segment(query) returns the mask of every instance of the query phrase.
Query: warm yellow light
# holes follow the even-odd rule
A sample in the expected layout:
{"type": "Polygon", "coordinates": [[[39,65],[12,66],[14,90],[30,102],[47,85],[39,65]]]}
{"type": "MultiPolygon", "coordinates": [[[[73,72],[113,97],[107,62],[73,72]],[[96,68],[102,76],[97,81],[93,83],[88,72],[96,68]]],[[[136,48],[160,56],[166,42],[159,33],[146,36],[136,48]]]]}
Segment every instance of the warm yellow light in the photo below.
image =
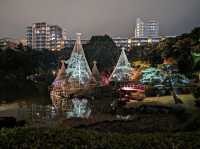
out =
{"type": "Polygon", "coordinates": [[[152,43],[152,38],[148,38],[147,42],[150,43],[152,43]]]}
{"type": "Polygon", "coordinates": [[[128,44],[131,44],[132,43],[132,39],[129,38],[128,40],[128,44]]]}

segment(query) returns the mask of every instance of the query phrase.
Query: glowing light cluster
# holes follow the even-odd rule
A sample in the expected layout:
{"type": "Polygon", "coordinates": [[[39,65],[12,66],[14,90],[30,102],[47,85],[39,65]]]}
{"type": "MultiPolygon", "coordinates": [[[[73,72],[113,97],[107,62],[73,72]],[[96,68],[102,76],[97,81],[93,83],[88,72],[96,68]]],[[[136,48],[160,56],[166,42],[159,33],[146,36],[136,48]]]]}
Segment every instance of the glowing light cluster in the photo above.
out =
{"type": "Polygon", "coordinates": [[[151,68],[148,68],[143,71],[142,72],[142,76],[140,80],[141,83],[144,84],[158,83],[162,83],[164,80],[165,79],[163,74],[162,74],[161,70],[153,67],[149,67],[151,68]]]}
{"type": "Polygon", "coordinates": [[[124,86],[120,89],[122,90],[129,91],[133,91],[144,92],[145,88],[144,85],[140,85],[132,84],[134,85],[129,86],[131,85],[127,86],[124,86]]]}
{"type": "Polygon", "coordinates": [[[76,53],[72,53],[72,55],[69,60],[68,63],[68,68],[66,70],[66,74],[69,79],[68,80],[69,82],[73,82],[74,81],[78,82],[83,85],[89,81],[91,76],[91,70],[90,72],[89,67],[85,58],[84,55],[83,55],[76,53]]]}
{"type": "Polygon", "coordinates": [[[130,80],[132,71],[132,68],[125,53],[124,49],[122,49],[122,51],[116,66],[111,75],[109,79],[111,81],[120,81],[118,82],[123,81],[130,80]]]}
{"type": "Polygon", "coordinates": [[[85,55],[82,46],[80,38],[81,33],[77,33],[77,39],[73,50],[71,54],[70,59],[65,62],[68,65],[66,70],[66,74],[68,82],[72,83],[73,82],[78,82],[80,86],[81,85],[84,85],[88,83],[91,80],[92,74],[87,61],[85,57],[85,55]]]}
{"type": "Polygon", "coordinates": [[[68,118],[71,117],[84,118],[88,118],[90,116],[91,112],[91,110],[89,106],[88,100],[83,98],[84,99],[74,98],[72,100],[72,110],[69,112],[67,112],[67,116],[68,118]]]}
{"type": "Polygon", "coordinates": [[[172,67],[167,66],[167,68],[163,69],[153,68],[153,67],[145,69],[146,70],[142,71],[142,76],[140,80],[141,83],[144,84],[148,84],[158,86],[164,85],[168,87],[172,85],[175,86],[182,86],[186,85],[190,83],[189,79],[183,75],[177,72],[177,70],[172,67]]]}

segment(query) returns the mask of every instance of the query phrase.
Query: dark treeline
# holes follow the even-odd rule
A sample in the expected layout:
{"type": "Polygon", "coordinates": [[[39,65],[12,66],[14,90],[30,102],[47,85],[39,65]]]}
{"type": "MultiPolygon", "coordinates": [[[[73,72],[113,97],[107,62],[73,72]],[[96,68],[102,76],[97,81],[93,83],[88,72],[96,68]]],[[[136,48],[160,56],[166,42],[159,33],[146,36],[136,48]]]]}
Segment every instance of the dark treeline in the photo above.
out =
{"type": "MultiPolygon", "coordinates": [[[[37,51],[38,50],[33,50],[26,48],[27,49],[23,48],[19,49],[11,49],[1,50],[0,53],[0,95],[1,99],[14,99],[28,96],[38,96],[44,92],[41,89],[43,85],[47,90],[47,86],[51,81],[52,79],[51,70],[56,67],[57,63],[57,58],[54,53],[51,52],[47,50],[37,51]],[[38,76],[36,80],[30,79],[32,75],[38,76]]],[[[46,89],[46,93],[48,93],[47,91],[46,89]]]]}
{"type": "Polygon", "coordinates": [[[106,71],[111,71],[116,64],[120,54],[121,50],[117,48],[115,44],[111,38],[107,35],[103,35],[105,36],[93,36],[88,44],[84,46],[85,51],[86,55],[86,57],[90,66],[91,67],[92,67],[93,61],[97,61],[97,66],[101,73],[101,71],[103,71],[108,70],[106,71]]]}
{"type": "Polygon", "coordinates": [[[167,58],[173,58],[177,63],[179,69],[181,73],[191,73],[194,71],[199,71],[200,69],[200,61],[195,61],[194,58],[193,53],[200,53],[200,28],[194,28],[191,33],[181,35],[174,38],[168,38],[162,41],[155,45],[150,44],[146,46],[134,47],[130,50],[129,55],[128,54],[130,60],[143,60],[148,62],[154,66],[154,65],[163,63],[163,60],[167,58]]]}
{"type": "MultiPolygon", "coordinates": [[[[10,49],[0,50],[0,95],[1,99],[5,99],[6,100],[19,98],[23,97],[38,96],[48,95],[48,87],[52,82],[54,77],[52,71],[58,70],[60,66],[60,60],[65,59],[65,60],[69,58],[72,50],[72,48],[66,48],[59,51],[53,52],[46,49],[40,50],[35,49],[35,50],[25,47],[20,44],[17,49],[10,49]]],[[[115,45],[111,38],[106,35],[104,36],[98,36],[92,37],[90,43],[86,45],[84,45],[84,49],[86,57],[91,68],[94,60],[97,61],[98,66],[101,71],[106,70],[111,70],[116,63],[120,53],[120,51],[115,45]]]]}

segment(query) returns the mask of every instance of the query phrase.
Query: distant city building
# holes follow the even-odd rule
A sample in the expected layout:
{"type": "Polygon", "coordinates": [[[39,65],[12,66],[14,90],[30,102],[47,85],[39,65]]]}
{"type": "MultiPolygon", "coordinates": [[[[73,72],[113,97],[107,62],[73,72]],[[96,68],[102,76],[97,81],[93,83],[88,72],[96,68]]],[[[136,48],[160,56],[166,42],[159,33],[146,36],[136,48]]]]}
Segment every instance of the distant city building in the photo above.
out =
{"type": "Polygon", "coordinates": [[[0,49],[4,50],[8,48],[15,49],[19,43],[19,41],[15,39],[9,38],[4,38],[0,39],[0,49]]]}
{"type": "Polygon", "coordinates": [[[33,49],[39,49],[37,50],[48,49],[54,51],[59,50],[63,48],[64,48],[63,33],[62,28],[56,25],[48,25],[47,23],[43,22],[38,22],[40,23],[35,23],[31,26],[29,26],[26,28],[26,32],[27,46],[31,47],[33,49]]]}
{"type": "MultiPolygon", "coordinates": [[[[112,37],[113,42],[115,43],[117,47],[122,49],[123,48],[127,49],[131,46],[130,43],[131,41],[129,40],[132,40],[127,37],[112,37]]],[[[65,41],[65,47],[72,48],[74,45],[76,41],[76,39],[68,39],[66,40],[65,41]]],[[[81,42],[83,45],[88,44],[90,40],[86,39],[82,39],[81,42]]]]}
{"type": "Polygon", "coordinates": [[[155,20],[149,20],[145,22],[139,18],[137,18],[136,23],[135,31],[135,35],[133,39],[132,40],[132,44],[135,45],[139,46],[141,45],[148,44],[152,44],[157,43],[164,38],[162,37],[160,37],[159,32],[159,22],[155,20]]]}
{"type": "Polygon", "coordinates": [[[147,38],[144,37],[142,38],[133,38],[132,41],[132,45],[138,46],[150,44],[155,44],[159,42],[160,42],[160,41],[165,39],[165,37],[145,37],[147,38]]]}
{"type": "Polygon", "coordinates": [[[26,26],[26,34],[27,46],[31,48],[32,48],[32,26],[28,26],[27,28],[26,26]]]}
{"type": "Polygon", "coordinates": [[[27,46],[27,39],[24,37],[20,38],[18,38],[19,44],[20,42],[23,46],[27,46]]]}
{"type": "Polygon", "coordinates": [[[159,22],[155,20],[147,20],[149,21],[145,22],[144,27],[144,37],[150,37],[155,38],[159,37],[159,22]]]}
{"type": "Polygon", "coordinates": [[[125,37],[124,38],[120,37],[112,37],[113,40],[117,47],[121,49],[127,49],[131,47],[132,42],[131,38],[125,37]]]}
{"type": "Polygon", "coordinates": [[[144,37],[144,22],[139,18],[138,17],[136,21],[135,34],[135,38],[139,38],[144,37]]]}
{"type": "Polygon", "coordinates": [[[50,49],[53,51],[57,51],[63,48],[64,48],[63,38],[62,29],[62,28],[56,25],[52,25],[54,26],[50,26],[50,49]]]}
{"type": "MultiPolygon", "coordinates": [[[[68,39],[64,41],[64,46],[68,48],[70,48],[74,47],[76,40],[77,39],[68,39]]],[[[90,40],[86,39],[82,39],[81,41],[82,45],[88,44],[90,40]]]]}
{"type": "Polygon", "coordinates": [[[31,26],[27,27],[27,35],[26,33],[27,39],[27,45],[33,49],[39,49],[37,50],[46,49],[50,49],[50,28],[48,24],[44,22],[39,22],[41,23],[35,23],[31,26]]]}
{"type": "MultiPolygon", "coordinates": [[[[127,49],[132,46],[131,45],[132,40],[130,38],[126,37],[112,37],[113,42],[115,43],[118,48],[123,49],[121,48],[127,49]]],[[[65,41],[65,47],[72,48],[74,45],[76,41],[76,39],[68,39],[66,40],[65,41]]],[[[90,40],[86,39],[82,39],[81,41],[82,45],[88,44],[90,40]]]]}
{"type": "Polygon", "coordinates": [[[155,20],[149,20],[145,22],[144,22],[139,18],[138,17],[136,21],[135,34],[135,38],[149,38],[147,37],[155,38],[159,37],[159,22],[155,20]]]}

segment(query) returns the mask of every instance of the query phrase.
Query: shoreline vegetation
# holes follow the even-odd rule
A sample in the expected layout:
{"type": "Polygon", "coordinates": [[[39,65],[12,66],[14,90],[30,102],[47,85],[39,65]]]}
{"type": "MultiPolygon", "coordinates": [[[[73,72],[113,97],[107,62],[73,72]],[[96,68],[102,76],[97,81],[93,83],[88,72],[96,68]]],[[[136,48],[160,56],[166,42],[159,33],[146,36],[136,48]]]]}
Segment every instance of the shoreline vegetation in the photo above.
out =
{"type": "Polygon", "coordinates": [[[97,132],[89,130],[70,129],[56,128],[52,129],[46,128],[15,128],[13,129],[4,129],[0,130],[0,144],[2,148],[6,149],[19,148],[23,149],[24,148],[55,148],[59,149],[66,148],[71,148],[78,149],[76,148],[93,149],[98,149],[102,148],[111,149],[132,149],[130,148],[137,149],[181,149],[195,149],[199,148],[200,144],[200,131],[189,132],[185,132],[157,133],[135,133],[131,134],[113,133],[107,133],[97,132]]]}

